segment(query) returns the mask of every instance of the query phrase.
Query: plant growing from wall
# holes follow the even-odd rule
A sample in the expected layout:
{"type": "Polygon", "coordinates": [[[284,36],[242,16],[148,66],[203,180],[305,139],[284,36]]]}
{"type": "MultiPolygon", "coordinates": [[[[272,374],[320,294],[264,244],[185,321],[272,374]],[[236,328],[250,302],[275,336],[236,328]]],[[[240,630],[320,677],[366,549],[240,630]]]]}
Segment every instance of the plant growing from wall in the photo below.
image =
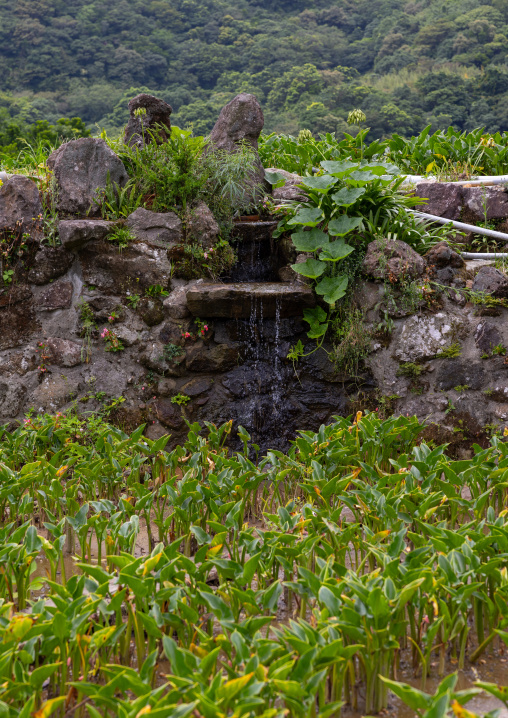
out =
{"type": "MultiPolygon", "coordinates": [[[[337,303],[348,294],[349,276],[341,270],[341,265],[348,256],[364,247],[366,239],[361,233],[365,226],[365,217],[370,216],[370,222],[382,223],[387,218],[398,216],[401,209],[415,204],[418,200],[403,195],[398,191],[403,179],[394,177],[399,172],[395,166],[385,163],[354,162],[346,161],[322,161],[319,174],[303,178],[300,186],[308,198],[305,202],[291,202],[286,205],[287,213],[279,223],[276,235],[292,230],[291,238],[296,251],[309,255],[306,261],[291,265],[294,271],[312,281],[316,293],[328,307],[328,313],[321,307],[305,311],[304,318],[310,325],[309,338],[318,340],[318,347],[321,347],[337,303]]],[[[267,173],[267,180],[274,184],[281,182],[281,176],[276,173],[267,173]]],[[[297,345],[291,349],[290,358],[304,355],[301,347],[297,345]]]]}
{"type": "Polygon", "coordinates": [[[118,352],[123,351],[125,347],[123,345],[119,337],[110,329],[106,327],[101,333],[101,338],[105,341],[106,345],[105,351],[110,352],[118,352]]]}

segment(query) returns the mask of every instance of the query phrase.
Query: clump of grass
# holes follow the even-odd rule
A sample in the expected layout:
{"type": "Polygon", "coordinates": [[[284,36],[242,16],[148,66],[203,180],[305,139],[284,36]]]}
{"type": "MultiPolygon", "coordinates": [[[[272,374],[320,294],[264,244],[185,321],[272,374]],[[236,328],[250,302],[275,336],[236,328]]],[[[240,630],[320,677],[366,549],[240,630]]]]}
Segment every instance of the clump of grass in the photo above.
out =
{"type": "Polygon", "coordinates": [[[440,350],[436,355],[437,358],[455,358],[461,356],[462,352],[459,342],[455,342],[450,345],[440,350]]]}
{"type": "Polygon", "coordinates": [[[427,370],[421,365],[411,362],[404,362],[406,363],[401,363],[396,373],[396,376],[401,376],[410,378],[414,379],[419,377],[423,373],[427,370]]]}

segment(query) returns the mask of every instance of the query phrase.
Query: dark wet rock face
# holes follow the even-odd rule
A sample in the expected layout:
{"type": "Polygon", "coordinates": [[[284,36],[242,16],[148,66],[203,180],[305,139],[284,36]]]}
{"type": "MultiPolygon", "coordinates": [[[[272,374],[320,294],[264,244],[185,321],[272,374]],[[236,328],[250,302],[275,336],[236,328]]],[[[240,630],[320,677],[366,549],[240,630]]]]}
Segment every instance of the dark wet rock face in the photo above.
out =
{"type": "Polygon", "coordinates": [[[32,292],[28,286],[17,285],[8,292],[0,297],[0,349],[6,349],[20,346],[28,341],[40,327],[35,315],[32,292]]]}
{"type": "Polygon", "coordinates": [[[284,260],[280,251],[278,243],[272,239],[272,234],[277,225],[277,222],[263,221],[254,222],[236,222],[232,234],[232,239],[238,259],[224,280],[228,282],[270,282],[279,281],[279,267],[284,260]]]}
{"type": "Polygon", "coordinates": [[[30,283],[38,285],[43,285],[65,274],[71,267],[75,259],[75,255],[67,251],[62,247],[44,247],[38,251],[28,275],[28,279],[30,283]]]}
{"type": "Polygon", "coordinates": [[[172,113],[172,109],[170,105],[161,99],[143,92],[129,101],[129,107],[130,117],[124,134],[124,144],[141,147],[155,141],[158,145],[168,140],[171,134],[171,124],[170,117],[172,113]]]}
{"type": "Polygon", "coordinates": [[[108,146],[104,140],[91,138],[83,138],[63,144],[49,156],[47,162],[48,168],[52,171],[56,185],[55,200],[56,209],[65,214],[84,215],[97,215],[100,210],[100,194],[106,187],[108,180],[115,185],[123,186],[128,180],[127,172],[122,162],[118,157],[108,146]]]}
{"type": "Polygon", "coordinates": [[[13,176],[0,186],[0,233],[11,232],[22,234],[28,234],[34,239],[42,239],[41,219],[43,210],[37,186],[32,180],[23,176],[13,176]]]}

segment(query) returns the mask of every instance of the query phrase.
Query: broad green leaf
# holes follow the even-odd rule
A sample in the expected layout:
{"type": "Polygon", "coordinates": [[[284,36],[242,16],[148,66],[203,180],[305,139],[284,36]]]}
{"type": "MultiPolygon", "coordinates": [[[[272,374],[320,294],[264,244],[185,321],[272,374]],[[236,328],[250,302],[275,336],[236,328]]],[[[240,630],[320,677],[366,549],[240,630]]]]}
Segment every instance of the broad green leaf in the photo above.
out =
{"type": "Polygon", "coordinates": [[[347,244],[342,240],[339,240],[331,243],[325,246],[319,256],[319,260],[326,261],[336,262],[346,257],[354,251],[354,247],[347,244]]]}
{"type": "Polygon", "coordinates": [[[357,170],[350,173],[348,178],[357,182],[364,183],[366,184],[374,180],[379,179],[378,175],[366,169],[367,170],[357,170]]]}
{"type": "Polygon", "coordinates": [[[348,207],[355,203],[366,191],[365,188],[344,187],[338,192],[332,195],[332,198],[336,204],[346,207],[348,207]]]}
{"type": "Polygon", "coordinates": [[[52,663],[41,666],[33,670],[30,676],[30,685],[37,690],[41,690],[43,684],[45,680],[51,676],[58,669],[62,662],[52,663]]]}
{"type": "Polygon", "coordinates": [[[391,691],[413,710],[418,711],[425,711],[430,705],[431,701],[431,697],[427,694],[407,684],[394,681],[379,674],[379,677],[383,682],[387,684],[391,691]]]}
{"type": "Polygon", "coordinates": [[[322,307],[318,307],[310,308],[305,309],[303,315],[304,320],[310,324],[322,323],[326,320],[328,316],[322,307]]]}
{"type": "Polygon", "coordinates": [[[349,281],[347,275],[341,275],[337,277],[326,277],[317,284],[315,289],[316,293],[323,297],[328,304],[334,304],[345,295],[349,281]]]}
{"type": "Polygon", "coordinates": [[[315,259],[307,259],[306,262],[291,265],[292,269],[299,274],[306,277],[315,279],[322,275],[326,269],[327,265],[325,263],[315,259]]]}
{"type": "Polygon", "coordinates": [[[48,700],[44,703],[39,710],[32,714],[34,718],[47,718],[54,713],[54,711],[66,701],[67,696],[62,696],[48,700]]]}
{"type": "Polygon", "coordinates": [[[301,208],[293,218],[288,221],[287,225],[299,225],[315,227],[324,219],[323,211],[319,208],[301,208]]]}
{"type": "Polygon", "coordinates": [[[314,228],[309,231],[302,231],[296,232],[291,235],[291,238],[296,249],[300,252],[313,252],[318,250],[329,242],[329,238],[327,234],[321,230],[316,228],[314,228]]]}
{"type": "Polygon", "coordinates": [[[337,177],[341,177],[347,174],[353,170],[353,168],[358,168],[358,164],[347,160],[345,161],[322,161],[321,166],[327,172],[331,175],[337,177]]]}
{"type": "Polygon", "coordinates": [[[271,184],[273,188],[277,188],[285,186],[286,182],[286,179],[282,173],[278,172],[272,172],[265,170],[265,178],[269,184],[271,184]]]}
{"type": "Polygon", "coordinates": [[[346,215],[341,215],[341,216],[330,221],[328,225],[328,233],[333,236],[343,236],[355,229],[361,226],[363,222],[363,218],[359,217],[349,217],[346,215]]]}
{"type": "Polygon", "coordinates": [[[336,184],[337,178],[333,177],[330,175],[320,175],[322,176],[304,177],[301,183],[303,187],[311,189],[320,192],[325,192],[336,184]]]}
{"type": "Polygon", "coordinates": [[[503,702],[508,707],[508,686],[503,686],[495,684],[495,683],[479,681],[475,681],[475,686],[479,687],[497,698],[503,702]]]}

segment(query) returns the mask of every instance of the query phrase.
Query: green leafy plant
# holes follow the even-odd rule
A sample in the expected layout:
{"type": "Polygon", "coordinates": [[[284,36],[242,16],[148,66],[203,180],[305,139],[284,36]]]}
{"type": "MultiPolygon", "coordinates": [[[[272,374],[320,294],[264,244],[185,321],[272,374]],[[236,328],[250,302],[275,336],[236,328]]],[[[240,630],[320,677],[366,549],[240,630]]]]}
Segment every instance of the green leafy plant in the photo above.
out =
{"type": "MultiPolygon", "coordinates": [[[[163,286],[159,284],[155,284],[148,287],[145,291],[146,296],[155,298],[163,296],[169,296],[169,291],[165,290],[163,286]]],[[[133,295],[136,296],[138,295],[133,295]]]]}
{"type": "Polygon", "coordinates": [[[118,245],[119,249],[123,249],[127,247],[134,239],[135,241],[135,236],[132,232],[128,227],[116,226],[114,230],[107,235],[107,239],[113,243],[118,245]]]}
{"type": "Polygon", "coordinates": [[[177,394],[171,398],[171,403],[179,405],[186,405],[191,399],[192,398],[188,396],[181,393],[177,394]]]}
{"type": "Polygon", "coordinates": [[[123,351],[125,348],[122,343],[119,337],[109,328],[105,327],[101,333],[101,337],[104,341],[106,343],[106,347],[105,351],[110,352],[116,352],[123,351]]]}
{"type": "Polygon", "coordinates": [[[130,307],[135,310],[138,304],[142,297],[138,294],[129,294],[126,298],[126,300],[130,307]]]}
{"type": "Polygon", "coordinates": [[[461,356],[462,352],[460,344],[457,342],[455,342],[450,345],[440,350],[436,355],[439,358],[455,358],[461,356]]]}
{"type": "Polygon", "coordinates": [[[168,343],[164,345],[163,352],[163,358],[167,361],[172,362],[178,357],[184,354],[185,350],[180,346],[176,345],[172,343],[168,343]]]}
{"type": "Polygon", "coordinates": [[[397,370],[396,375],[410,378],[415,379],[419,377],[426,371],[426,367],[422,365],[411,362],[405,362],[400,364],[397,370]]]}

